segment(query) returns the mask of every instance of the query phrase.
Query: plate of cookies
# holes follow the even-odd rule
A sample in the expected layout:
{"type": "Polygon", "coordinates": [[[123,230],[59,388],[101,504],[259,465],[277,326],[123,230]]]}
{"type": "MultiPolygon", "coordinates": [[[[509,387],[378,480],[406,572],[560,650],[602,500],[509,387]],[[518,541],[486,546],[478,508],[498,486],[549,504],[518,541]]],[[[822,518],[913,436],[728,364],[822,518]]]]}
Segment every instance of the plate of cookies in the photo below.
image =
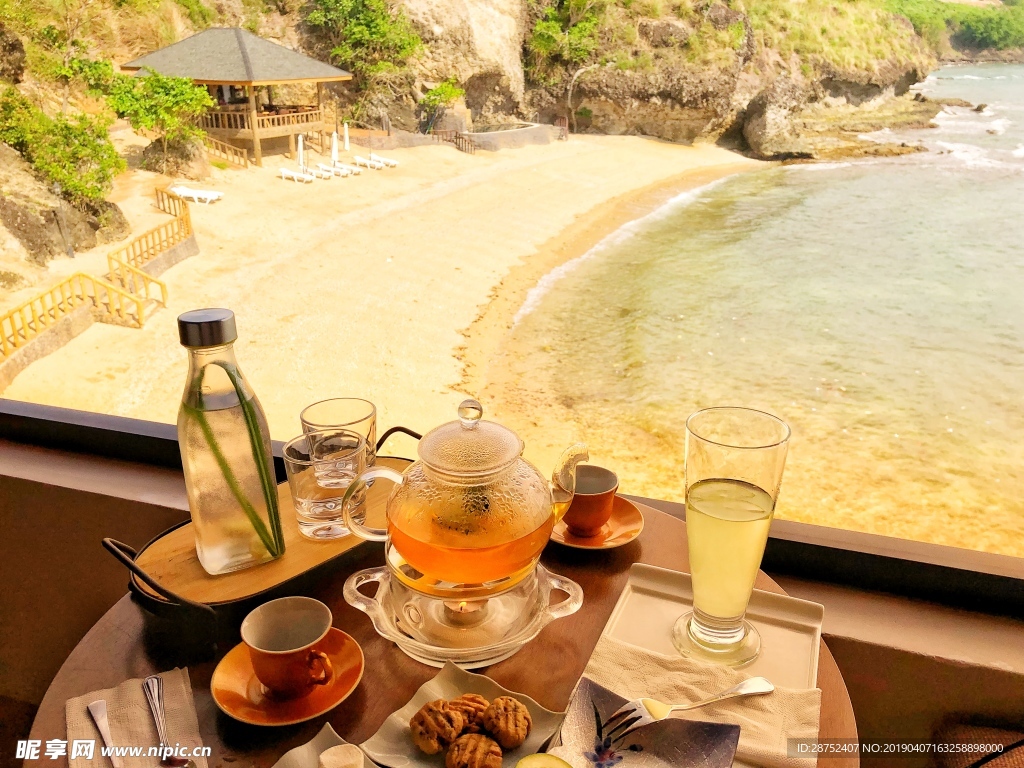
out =
{"type": "Polygon", "coordinates": [[[373,761],[388,768],[512,768],[521,758],[538,752],[559,727],[564,713],[553,712],[542,707],[530,697],[505,689],[486,676],[470,673],[449,662],[433,679],[421,686],[406,705],[389,716],[377,732],[360,746],[373,761]]]}

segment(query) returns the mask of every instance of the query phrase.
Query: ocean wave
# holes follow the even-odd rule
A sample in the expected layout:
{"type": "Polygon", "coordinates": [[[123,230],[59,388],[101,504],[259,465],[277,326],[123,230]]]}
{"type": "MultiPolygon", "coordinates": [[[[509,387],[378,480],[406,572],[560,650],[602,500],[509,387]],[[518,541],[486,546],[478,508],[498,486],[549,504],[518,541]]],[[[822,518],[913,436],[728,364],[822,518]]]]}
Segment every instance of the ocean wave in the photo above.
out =
{"type": "Polygon", "coordinates": [[[989,106],[982,112],[952,112],[945,109],[936,115],[934,121],[941,131],[956,134],[977,134],[988,133],[1003,134],[1013,123],[1010,119],[1004,116],[995,117],[998,113],[989,106]]]}
{"type": "Polygon", "coordinates": [[[843,162],[803,163],[786,166],[787,170],[794,171],[800,170],[805,171],[826,171],[849,167],[854,163],[845,161],[843,162]]]}
{"type": "Polygon", "coordinates": [[[513,328],[536,309],[546,294],[553,288],[555,284],[575,270],[583,263],[613,247],[632,238],[646,226],[673,214],[691,204],[708,191],[718,186],[734,175],[733,174],[677,195],[653,211],[639,218],[626,223],[605,237],[583,254],[553,269],[538,280],[537,284],[528,291],[523,303],[513,318],[513,328]]]}
{"type": "Polygon", "coordinates": [[[1013,157],[1018,158],[1024,158],[1024,144],[1018,144],[1016,148],[1011,153],[1013,157]]]}
{"type": "Polygon", "coordinates": [[[985,149],[976,145],[939,141],[937,145],[942,151],[938,154],[944,154],[949,156],[953,159],[961,162],[969,168],[991,168],[1000,167],[1007,165],[991,158],[985,149]]]}

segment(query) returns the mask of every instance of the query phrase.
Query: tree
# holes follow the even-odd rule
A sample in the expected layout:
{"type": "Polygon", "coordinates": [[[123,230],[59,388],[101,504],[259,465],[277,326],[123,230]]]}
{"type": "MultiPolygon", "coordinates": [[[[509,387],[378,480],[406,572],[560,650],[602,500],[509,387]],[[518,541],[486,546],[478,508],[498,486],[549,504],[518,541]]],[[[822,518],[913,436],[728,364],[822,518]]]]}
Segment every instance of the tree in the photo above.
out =
{"type": "Polygon", "coordinates": [[[453,77],[447,79],[425,93],[419,103],[427,120],[428,129],[433,126],[437,118],[442,114],[444,110],[465,95],[465,91],[457,85],[457,80],[453,77]]]}
{"type": "Polygon", "coordinates": [[[306,17],[307,24],[319,30],[331,46],[331,57],[338,65],[350,70],[356,75],[357,86],[364,89],[372,87],[375,77],[388,77],[406,64],[407,60],[421,48],[422,42],[401,8],[391,9],[385,0],[313,0],[312,9],[306,17]]]}
{"type": "Polygon", "coordinates": [[[214,104],[206,89],[193,83],[190,79],[165,76],[148,69],[145,75],[137,77],[115,74],[107,87],[107,99],[110,106],[119,116],[127,119],[135,130],[156,131],[162,143],[163,157],[166,163],[168,143],[184,142],[202,136],[203,132],[198,125],[198,118],[214,104]]]}
{"type": "Polygon", "coordinates": [[[55,23],[47,25],[40,30],[38,37],[44,45],[60,57],[60,64],[55,67],[54,75],[62,86],[62,113],[66,114],[68,109],[71,81],[74,75],[73,61],[83,53],[87,47],[83,38],[88,35],[101,10],[97,0],[50,0],[51,10],[55,23]]]}
{"type": "Polygon", "coordinates": [[[101,199],[110,187],[113,177],[125,167],[124,161],[117,153],[109,139],[107,121],[80,114],[70,117],[62,115],[51,118],[33,105],[13,87],[0,92],[0,141],[8,144],[21,153],[34,169],[61,187],[62,194],[73,202],[101,199]]]}

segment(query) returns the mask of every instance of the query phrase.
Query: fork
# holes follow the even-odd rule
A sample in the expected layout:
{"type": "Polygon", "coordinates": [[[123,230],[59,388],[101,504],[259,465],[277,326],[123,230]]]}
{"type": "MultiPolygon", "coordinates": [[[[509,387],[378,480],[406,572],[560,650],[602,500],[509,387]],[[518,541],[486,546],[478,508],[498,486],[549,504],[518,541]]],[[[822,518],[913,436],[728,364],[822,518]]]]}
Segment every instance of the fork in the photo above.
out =
{"type": "Polygon", "coordinates": [[[605,721],[605,727],[610,728],[608,735],[618,738],[633,730],[668,717],[672,712],[696,709],[729,699],[770,693],[775,690],[774,685],[764,677],[753,677],[745,680],[738,684],[711,697],[693,703],[669,705],[651,698],[642,698],[631,701],[621,707],[605,721]]]}

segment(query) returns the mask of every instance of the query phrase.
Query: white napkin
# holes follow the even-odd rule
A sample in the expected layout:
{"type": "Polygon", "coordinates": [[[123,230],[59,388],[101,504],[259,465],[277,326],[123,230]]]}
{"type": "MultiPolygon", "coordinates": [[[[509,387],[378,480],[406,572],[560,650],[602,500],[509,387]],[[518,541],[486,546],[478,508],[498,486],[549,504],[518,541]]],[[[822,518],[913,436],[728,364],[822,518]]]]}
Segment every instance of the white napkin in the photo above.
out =
{"type": "MultiPolygon", "coordinates": [[[[679,656],[666,656],[607,637],[601,637],[584,672],[586,677],[629,700],[648,697],[670,704],[698,701],[730,688],[750,676],[732,668],[699,662],[679,656]]],[[[741,729],[736,759],[744,763],[771,768],[810,768],[816,764],[816,757],[787,757],[787,740],[791,738],[816,739],[818,735],[821,690],[778,688],[771,694],[731,700],[687,712],[678,712],[671,715],[692,720],[740,725],[741,729]]]]}
{"type": "MultiPolygon", "coordinates": [[[[98,691],[66,701],[66,710],[69,768],[111,768],[111,760],[101,755],[103,741],[87,709],[88,704],[99,699],[106,700],[109,729],[115,747],[142,747],[142,755],[138,757],[123,756],[119,759],[124,768],[154,768],[161,758],[147,755],[148,748],[158,746],[160,742],[144,691],[142,679],[131,679],[114,688],[98,691]],[[72,758],[72,747],[75,740],[91,740],[96,743],[91,760],[81,756],[72,758]]],[[[194,701],[187,669],[175,669],[160,674],[163,680],[167,738],[170,746],[178,745],[191,748],[202,746],[194,701]]],[[[189,756],[199,768],[208,768],[206,758],[189,756]]]]}

